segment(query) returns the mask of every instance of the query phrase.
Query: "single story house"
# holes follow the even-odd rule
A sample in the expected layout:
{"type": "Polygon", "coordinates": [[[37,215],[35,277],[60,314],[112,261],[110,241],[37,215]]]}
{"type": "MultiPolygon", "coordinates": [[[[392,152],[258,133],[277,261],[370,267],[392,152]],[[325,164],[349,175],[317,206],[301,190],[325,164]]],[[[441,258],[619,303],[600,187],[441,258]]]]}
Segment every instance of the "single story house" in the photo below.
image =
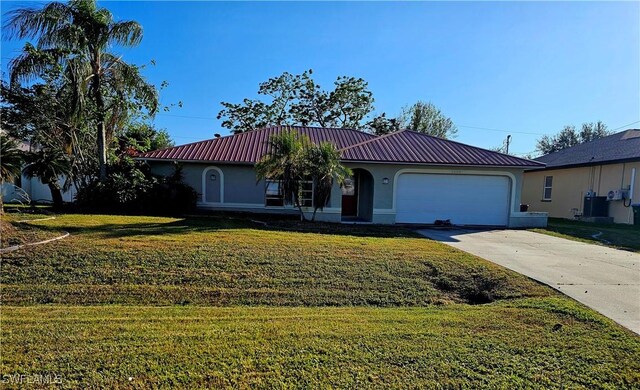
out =
{"type": "MultiPolygon", "coordinates": [[[[3,182],[0,189],[4,203],[17,203],[28,204],[32,202],[39,203],[52,203],[52,197],[49,187],[41,182],[39,178],[35,177],[30,177],[23,174],[14,178],[13,182],[3,182]]],[[[68,202],[73,202],[77,192],[75,186],[72,185],[67,191],[62,191],[63,201],[68,202]]],[[[32,147],[30,143],[22,141],[18,143],[18,148],[24,152],[28,152],[32,151],[32,147]]],[[[60,177],[59,182],[61,189],[65,181],[65,177],[60,177]]]]}
{"type": "Polygon", "coordinates": [[[546,167],[525,172],[522,199],[523,203],[530,205],[530,210],[548,212],[550,217],[608,220],[618,223],[633,224],[633,212],[631,204],[640,202],[640,129],[630,129],[537,158],[536,161],[545,163],[546,167]]]}
{"type": "MultiPolygon", "coordinates": [[[[287,213],[297,212],[293,207],[284,205],[277,180],[257,181],[254,165],[267,153],[269,137],[287,129],[306,135],[314,142],[331,141],[341,152],[342,163],[353,170],[353,177],[343,188],[335,184],[327,207],[316,216],[318,220],[337,222],[368,222],[384,224],[433,224],[437,220],[448,220],[455,225],[478,225],[507,227],[546,226],[546,214],[520,212],[520,197],[523,173],[527,169],[544,167],[543,163],[515,157],[407,130],[381,136],[350,129],[289,126],[276,126],[145,153],[137,157],[149,163],[154,173],[166,175],[171,172],[173,161],[182,163],[185,182],[190,185],[200,194],[198,205],[202,209],[287,213]]],[[[303,201],[306,206],[312,206],[312,183],[308,183],[303,201]]],[[[305,207],[305,212],[312,212],[312,207],[305,207]]]]}

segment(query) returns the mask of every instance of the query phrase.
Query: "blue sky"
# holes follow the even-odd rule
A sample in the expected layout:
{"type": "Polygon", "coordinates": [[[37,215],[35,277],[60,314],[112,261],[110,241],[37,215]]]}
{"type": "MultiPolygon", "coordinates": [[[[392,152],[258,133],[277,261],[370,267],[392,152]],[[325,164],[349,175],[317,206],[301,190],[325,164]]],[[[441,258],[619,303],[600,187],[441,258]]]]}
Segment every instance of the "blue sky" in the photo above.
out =
{"type": "MultiPolygon", "coordinates": [[[[158,85],[165,79],[170,85],[161,95],[164,104],[182,101],[185,106],[157,116],[155,124],[168,130],[178,144],[209,138],[215,133],[228,134],[215,117],[222,101],[238,102],[247,97],[256,97],[258,83],[286,71],[296,73],[312,68],[316,79],[327,89],[339,75],[357,76],[367,80],[376,100],[376,112],[395,116],[404,105],[420,100],[431,100],[459,126],[457,141],[488,148],[500,145],[508,133],[513,135],[511,151],[523,154],[535,150],[535,140],[542,134],[556,133],[565,125],[602,120],[612,129],[640,120],[640,6],[639,2],[611,3],[582,2],[558,3],[537,2],[491,3],[442,2],[438,3],[324,3],[122,2],[100,2],[119,19],[135,19],[144,26],[144,38],[141,46],[123,51],[126,61],[141,65],[155,59],[156,65],[144,71],[148,79],[158,85]]],[[[2,38],[2,69],[6,72],[6,63],[21,47],[21,42],[9,42],[2,38]]],[[[2,1],[2,12],[32,3],[2,1]]]]}

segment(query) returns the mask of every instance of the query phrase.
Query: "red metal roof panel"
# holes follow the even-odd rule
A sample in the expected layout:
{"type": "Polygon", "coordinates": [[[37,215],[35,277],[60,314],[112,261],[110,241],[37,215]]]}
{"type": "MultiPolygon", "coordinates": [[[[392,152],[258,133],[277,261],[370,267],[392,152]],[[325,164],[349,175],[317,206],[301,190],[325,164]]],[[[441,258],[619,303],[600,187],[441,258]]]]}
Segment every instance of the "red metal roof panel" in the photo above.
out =
{"type": "Polygon", "coordinates": [[[404,130],[365,141],[359,144],[353,145],[342,150],[342,161],[380,162],[419,164],[458,165],[537,167],[541,166],[539,162],[533,161],[448,140],[435,137],[409,130],[404,130]]]}
{"type": "Polygon", "coordinates": [[[229,136],[207,140],[189,144],[144,153],[138,156],[139,158],[193,161],[209,161],[239,163],[257,163],[263,155],[267,153],[269,139],[271,135],[279,133],[286,129],[293,130],[306,135],[315,143],[332,142],[339,150],[376,137],[374,135],[351,129],[322,128],[295,126],[275,126],[229,136]]]}
{"type": "Polygon", "coordinates": [[[341,152],[343,161],[382,162],[405,164],[421,164],[489,166],[541,167],[545,165],[537,162],[423,134],[408,130],[404,130],[378,137],[361,131],[350,129],[324,128],[293,126],[275,126],[229,136],[143,153],[137,157],[144,159],[160,159],[190,161],[204,161],[255,164],[268,152],[268,142],[271,135],[277,134],[287,129],[293,130],[308,136],[315,143],[326,141],[334,144],[341,152]]]}

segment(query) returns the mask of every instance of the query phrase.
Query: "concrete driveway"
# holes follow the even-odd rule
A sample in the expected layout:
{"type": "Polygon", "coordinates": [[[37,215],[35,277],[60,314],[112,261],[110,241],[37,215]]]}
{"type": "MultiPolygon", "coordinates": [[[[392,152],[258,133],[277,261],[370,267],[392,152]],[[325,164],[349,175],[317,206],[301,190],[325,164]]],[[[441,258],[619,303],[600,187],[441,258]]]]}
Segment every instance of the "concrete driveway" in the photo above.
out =
{"type": "Polygon", "coordinates": [[[640,254],[550,236],[523,230],[497,230],[487,231],[419,229],[420,234],[491,261],[544,283],[588,306],[635,332],[640,334],[640,254]]]}

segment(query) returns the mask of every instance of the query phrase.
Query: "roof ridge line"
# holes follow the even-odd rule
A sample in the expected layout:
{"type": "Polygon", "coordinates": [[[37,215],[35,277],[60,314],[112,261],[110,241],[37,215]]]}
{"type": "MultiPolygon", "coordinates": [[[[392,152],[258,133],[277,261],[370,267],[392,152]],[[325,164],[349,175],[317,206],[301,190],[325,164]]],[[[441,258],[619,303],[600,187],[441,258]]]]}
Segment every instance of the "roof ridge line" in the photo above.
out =
{"type": "Polygon", "coordinates": [[[341,152],[356,147],[372,142],[385,138],[407,131],[407,129],[401,129],[403,130],[393,131],[395,132],[385,134],[380,136],[375,136],[374,134],[374,138],[369,139],[341,149],[338,150],[341,152]]]}

